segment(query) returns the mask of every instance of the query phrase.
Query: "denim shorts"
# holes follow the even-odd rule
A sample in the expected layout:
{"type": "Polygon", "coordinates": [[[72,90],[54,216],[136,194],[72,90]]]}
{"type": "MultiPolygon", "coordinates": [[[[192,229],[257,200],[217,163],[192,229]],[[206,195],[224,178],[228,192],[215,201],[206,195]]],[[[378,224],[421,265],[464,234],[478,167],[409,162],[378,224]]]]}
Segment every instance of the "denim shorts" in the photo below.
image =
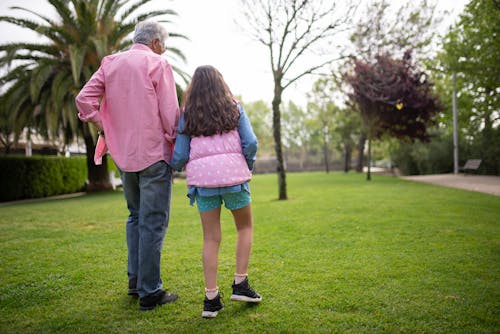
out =
{"type": "Polygon", "coordinates": [[[230,192],[219,195],[211,196],[202,196],[196,195],[196,201],[199,212],[209,211],[221,207],[223,201],[226,208],[230,210],[234,210],[242,208],[250,204],[251,200],[250,194],[246,191],[243,190],[238,192],[230,192]]]}

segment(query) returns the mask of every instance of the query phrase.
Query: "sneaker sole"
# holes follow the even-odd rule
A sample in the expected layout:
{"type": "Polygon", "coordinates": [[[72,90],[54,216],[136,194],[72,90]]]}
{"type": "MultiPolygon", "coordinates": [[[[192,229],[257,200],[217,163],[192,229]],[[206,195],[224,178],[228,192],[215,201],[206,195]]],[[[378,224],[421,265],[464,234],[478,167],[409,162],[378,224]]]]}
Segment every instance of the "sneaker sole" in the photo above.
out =
{"type": "Polygon", "coordinates": [[[148,311],[152,310],[158,306],[161,306],[161,304],[157,304],[153,306],[140,306],[139,310],[142,311],[148,311]]]}
{"type": "Polygon", "coordinates": [[[230,300],[234,301],[249,302],[259,303],[262,299],[262,297],[257,298],[253,298],[246,296],[241,295],[237,295],[233,294],[232,296],[231,294],[230,300]]]}
{"type": "Polygon", "coordinates": [[[202,313],[202,317],[205,318],[215,318],[218,314],[219,311],[213,311],[215,312],[207,311],[203,311],[202,313]]]}
{"type": "Polygon", "coordinates": [[[152,310],[158,306],[161,306],[166,304],[175,302],[178,298],[178,296],[175,296],[170,299],[164,300],[159,302],[159,303],[152,305],[145,306],[141,305],[140,305],[139,309],[142,311],[148,311],[152,310]]]}

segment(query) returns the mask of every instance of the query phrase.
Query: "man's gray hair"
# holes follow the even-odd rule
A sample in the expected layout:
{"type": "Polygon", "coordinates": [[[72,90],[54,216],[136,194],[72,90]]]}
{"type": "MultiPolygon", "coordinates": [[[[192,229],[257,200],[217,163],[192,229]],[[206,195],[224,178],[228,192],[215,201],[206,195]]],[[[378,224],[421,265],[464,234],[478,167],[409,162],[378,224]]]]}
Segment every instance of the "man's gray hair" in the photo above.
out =
{"type": "Polygon", "coordinates": [[[157,22],[151,21],[143,21],[136,24],[135,29],[133,40],[134,43],[138,43],[146,45],[150,45],[155,39],[159,39],[163,45],[168,36],[168,32],[166,30],[162,25],[157,22]]]}

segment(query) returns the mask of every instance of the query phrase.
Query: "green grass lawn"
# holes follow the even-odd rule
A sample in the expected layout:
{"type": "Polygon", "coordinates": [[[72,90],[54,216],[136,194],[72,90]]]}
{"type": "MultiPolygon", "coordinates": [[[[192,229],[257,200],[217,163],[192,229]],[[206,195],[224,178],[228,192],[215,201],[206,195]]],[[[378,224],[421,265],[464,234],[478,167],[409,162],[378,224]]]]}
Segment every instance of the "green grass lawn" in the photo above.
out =
{"type": "Polygon", "coordinates": [[[500,333],[500,197],[406,181],[376,175],[368,183],[361,174],[321,173],[288,174],[289,201],[277,201],[277,177],[273,175],[257,175],[252,182],[255,233],[253,250],[249,272],[252,285],[264,298],[258,306],[229,301],[234,264],[235,230],[229,214],[223,215],[223,240],[220,253],[219,280],[226,306],[215,320],[201,319],[204,286],[201,259],[202,234],[197,209],[188,205],[184,181],[175,181],[171,217],[163,251],[162,271],[165,288],[179,293],[179,301],[148,312],[138,312],[138,302],[127,295],[125,226],[127,211],[121,192],[86,195],[70,199],[12,204],[0,207],[0,333],[351,333],[500,333]]]}

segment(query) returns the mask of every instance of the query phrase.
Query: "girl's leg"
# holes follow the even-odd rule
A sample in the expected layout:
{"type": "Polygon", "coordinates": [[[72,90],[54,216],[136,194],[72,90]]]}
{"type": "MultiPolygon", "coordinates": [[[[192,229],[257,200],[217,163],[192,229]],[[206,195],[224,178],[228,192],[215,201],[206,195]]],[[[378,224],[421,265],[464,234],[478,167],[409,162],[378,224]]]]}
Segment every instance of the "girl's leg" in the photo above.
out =
{"type": "MultiPolygon", "coordinates": [[[[236,253],[236,274],[245,275],[247,273],[253,238],[253,218],[252,213],[251,204],[250,204],[242,208],[231,211],[233,215],[237,231],[238,236],[237,240],[236,253]]],[[[246,277],[242,276],[242,280],[246,277]]],[[[240,282],[236,282],[237,285],[240,282]]]]}
{"type": "Polygon", "coordinates": [[[263,298],[250,287],[247,277],[247,273],[253,237],[253,221],[251,205],[250,204],[240,209],[232,210],[238,235],[236,250],[236,270],[234,284],[232,285],[233,291],[230,299],[234,301],[251,302],[260,302],[263,298]]]}
{"type": "Polygon", "coordinates": [[[209,211],[200,212],[200,214],[203,230],[203,264],[206,289],[211,290],[217,289],[217,277],[218,255],[221,238],[220,213],[221,211],[220,207],[209,211]]]}

